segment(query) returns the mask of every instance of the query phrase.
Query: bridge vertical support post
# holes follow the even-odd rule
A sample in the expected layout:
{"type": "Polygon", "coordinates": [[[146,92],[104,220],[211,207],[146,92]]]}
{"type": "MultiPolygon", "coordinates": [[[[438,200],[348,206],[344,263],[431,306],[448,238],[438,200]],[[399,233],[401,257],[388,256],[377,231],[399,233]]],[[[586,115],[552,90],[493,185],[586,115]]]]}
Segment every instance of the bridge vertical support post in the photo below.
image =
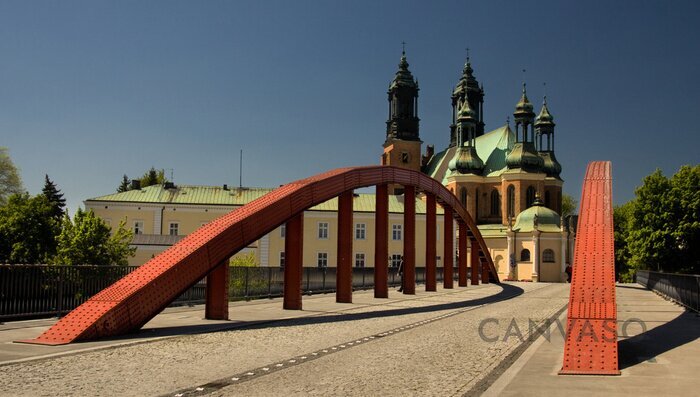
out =
{"type": "Polygon", "coordinates": [[[482,284],[488,284],[489,282],[490,276],[490,272],[489,267],[487,261],[483,260],[484,261],[481,261],[482,268],[481,279],[482,284]]]}
{"type": "Polygon", "coordinates": [[[388,298],[388,187],[386,184],[376,185],[376,203],[375,226],[375,246],[374,269],[374,298],[388,298]]]}
{"type": "Polygon", "coordinates": [[[430,193],[426,193],[426,272],[425,277],[426,287],[426,291],[436,291],[436,227],[436,198],[434,194],[430,193]]]}
{"type": "Polygon", "coordinates": [[[458,284],[460,287],[464,287],[468,286],[467,277],[467,226],[465,222],[460,221],[458,224],[459,229],[458,244],[459,257],[458,258],[458,284]]]}
{"type": "Polygon", "coordinates": [[[479,249],[479,245],[476,239],[470,239],[471,247],[471,285],[479,285],[479,270],[480,264],[479,249]]]}
{"type": "Polygon", "coordinates": [[[353,242],[353,191],[350,190],[342,193],[338,197],[338,227],[337,250],[336,296],[336,302],[341,303],[352,303],[352,264],[353,242]]]}
{"type": "Polygon", "coordinates": [[[228,258],[216,266],[207,276],[205,312],[205,318],[212,320],[229,320],[228,301],[229,267],[228,258]]]}
{"type": "Polygon", "coordinates": [[[283,288],[284,293],[283,304],[283,308],[290,310],[302,310],[302,290],[301,286],[302,282],[303,260],[303,211],[286,222],[285,247],[284,287],[283,288]]]}
{"type": "Polygon", "coordinates": [[[403,280],[403,293],[412,295],[415,294],[415,242],[415,186],[404,186],[404,234],[403,253],[404,259],[403,280]]]}
{"type": "Polygon", "coordinates": [[[453,289],[453,259],[454,255],[453,238],[453,215],[452,210],[453,209],[446,205],[444,207],[444,250],[443,273],[443,287],[446,289],[453,289]]]}

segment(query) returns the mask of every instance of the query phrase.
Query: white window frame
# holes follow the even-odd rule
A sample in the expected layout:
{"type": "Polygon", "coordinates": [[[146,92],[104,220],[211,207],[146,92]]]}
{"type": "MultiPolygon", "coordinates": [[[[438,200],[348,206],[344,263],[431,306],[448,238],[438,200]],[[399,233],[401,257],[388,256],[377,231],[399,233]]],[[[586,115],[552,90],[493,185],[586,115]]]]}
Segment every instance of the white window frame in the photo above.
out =
{"type": "Polygon", "coordinates": [[[169,231],[168,235],[172,236],[176,236],[179,235],[179,222],[169,222],[169,231]],[[173,234],[173,229],[175,232],[175,234],[173,234]],[[174,225],[174,229],[173,227],[174,225]]]}
{"type": "Polygon", "coordinates": [[[318,252],[317,255],[317,267],[320,268],[327,268],[328,266],[328,253],[326,252],[318,252]]]}
{"type": "Polygon", "coordinates": [[[441,265],[441,256],[436,256],[436,267],[440,267],[441,265]]]}
{"type": "Polygon", "coordinates": [[[318,222],[317,234],[317,238],[323,240],[325,240],[329,238],[329,223],[327,222],[318,222]]]}
{"type": "Polygon", "coordinates": [[[402,239],[402,230],[403,232],[402,224],[392,224],[392,240],[395,241],[401,241],[402,239]]]}
{"type": "Polygon", "coordinates": [[[280,238],[286,238],[286,224],[282,224],[280,227],[280,238]]]}
{"type": "Polygon", "coordinates": [[[398,268],[400,264],[402,254],[395,253],[391,255],[390,267],[394,268],[398,268]]]}
{"type": "Polygon", "coordinates": [[[135,235],[140,234],[144,234],[144,221],[142,220],[134,220],[133,225],[133,229],[132,227],[133,232],[135,235]]]}
{"type": "Polygon", "coordinates": [[[366,263],[365,259],[366,259],[365,253],[361,252],[359,252],[355,254],[355,267],[362,268],[366,267],[366,263]]]}
{"type": "Polygon", "coordinates": [[[364,223],[356,223],[355,226],[355,240],[365,240],[366,238],[366,224],[364,223]]]}
{"type": "Polygon", "coordinates": [[[286,264],[286,258],[285,251],[280,251],[279,254],[279,266],[283,269],[286,264]]]}

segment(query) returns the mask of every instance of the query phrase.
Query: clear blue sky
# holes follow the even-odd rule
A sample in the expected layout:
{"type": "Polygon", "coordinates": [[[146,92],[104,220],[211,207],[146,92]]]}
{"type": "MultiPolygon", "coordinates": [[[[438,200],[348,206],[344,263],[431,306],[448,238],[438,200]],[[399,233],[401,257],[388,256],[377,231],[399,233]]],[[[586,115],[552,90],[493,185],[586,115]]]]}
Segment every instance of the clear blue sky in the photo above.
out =
{"type": "Polygon", "coordinates": [[[421,86],[419,113],[422,141],[443,149],[449,140],[450,92],[459,78],[468,46],[476,76],[485,86],[485,117],[487,131],[503,125],[519,98],[524,68],[529,96],[539,110],[545,81],[548,101],[556,122],[556,154],[563,166],[564,190],[578,198],[585,165],[592,160],[613,160],[615,203],[628,201],[643,177],[659,167],[669,176],[682,165],[698,163],[700,99],[700,1],[316,1],[3,1],[0,5],[0,146],[7,146],[30,194],[39,193],[46,172],[66,195],[72,213],[85,199],[114,192],[123,174],[136,177],[151,167],[173,169],[176,184],[238,184],[238,150],[244,149],[244,185],[271,187],[336,167],[379,163],[387,114],[386,89],[398,66],[402,41],[406,41],[409,65],[421,86]]]}

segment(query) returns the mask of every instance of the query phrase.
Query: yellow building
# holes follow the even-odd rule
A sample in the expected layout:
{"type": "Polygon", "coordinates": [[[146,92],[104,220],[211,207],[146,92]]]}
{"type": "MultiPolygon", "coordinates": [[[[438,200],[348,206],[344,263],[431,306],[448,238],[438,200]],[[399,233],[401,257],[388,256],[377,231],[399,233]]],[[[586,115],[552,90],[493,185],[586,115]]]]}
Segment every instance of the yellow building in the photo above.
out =
{"type": "MultiPolygon", "coordinates": [[[[562,209],[562,190],[561,167],[554,154],[554,120],[545,100],[537,118],[524,87],[514,112],[515,132],[508,124],[486,133],[483,118],[484,90],[475,79],[469,58],[451,97],[452,109],[449,146],[437,153],[432,145],[422,154],[418,113],[418,85],[411,74],[404,52],[398,70],[388,89],[389,114],[386,124],[386,136],[380,160],[381,164],[401,167],[422,172],[441,182],[457,196],[476,222],[486,242],[501,279],[558,282],[566,281],[565,270],[573,253],[574,235],[556,213],[562,209]]],[[[242,188],[230,189],[226,186],[195,186],[167,183],[99,197],[85,201],[85,206],[114,226],[124,219],[135,234],[133,245],[138,249],[130,264],[140,265],[206,223],[271,191],[264,188],[242,188]]],[[[337,198],[305,211],[304,217],[304,266],[336,266],[337,198]]],[[[356,267],[374,267],[374,214],[375,198],[373,194],[355,194],[354,205],[355,238],[353,246],[356,267]]],[[[397,266],[403,251],[403,190],[401,186],[390,186],[389,262],[397,266]]],[[[279,266],[284,264],[284,227],[280,227],[242,251],[254,252],[260,266],[279,266]]],[[[416,266],[425,266],[425,205],[420,194],[416,198],[416,266]]],[[[442,239],[442,212],[438,209],[437,241],[442,239]]],[[[437,261],[439,267],[444,257],[443,244],[437,243],[437,261]]]]}
{"type": "MultiPolygon", "coordinates": [[[[229,189],[225,186],[198,186],[165,184],[150,186],[86,200],[85,207],[115,227],[122,219],[135,234],[132,245],[137,248],[136,255],[129,261],[131,265],[140,265],[205,224],[273,190],[257,188],[229,189]]],[[[335,266],[337,251],[337,199],[332,199],[306,211],[304,215],[304,266],[335,266]]],[[[355,194],[353,205],[354,240],[353,247],[356,267],[374,267],[375,199],[374,194],[355,194]]],[[[284,262],[284,250],[285,228],[281,226],[247,248],[241,253],[254,252],[260,266],[281,266],[284,262]]],[[[403,197],[392,195],[389,199],[389,252],[391,257],[386,260],[397,266],[403,251],[403,197]]],[[[417,241],[425,241],[425,204],[419,200],[416,204],[416,231],[417,241]]],[[[416,254],[418,266],[425,260],[425,244],[417,243],[416,254]]],[[[438,207],[437,238],[441,242],[442,220],[442,211],[438,207]]],[[[443,257],[442,245],[438,244],[438,264],[443,257]]]]}

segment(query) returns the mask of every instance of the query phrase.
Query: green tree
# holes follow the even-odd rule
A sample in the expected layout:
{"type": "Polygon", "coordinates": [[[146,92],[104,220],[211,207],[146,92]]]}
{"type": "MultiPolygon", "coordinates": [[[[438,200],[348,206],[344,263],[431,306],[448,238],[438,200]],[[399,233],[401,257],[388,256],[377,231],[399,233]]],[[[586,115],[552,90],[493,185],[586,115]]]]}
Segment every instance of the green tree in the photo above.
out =
{"type": "Polygon", "coordinates": [[[64,212],[65,204],[66,200],[64,199],[62,194],[53,181],[52,182],[48,176],[49,175],[45,175],[45,184],[42,190],[43,195],[46,197],[51,204],[53,208],[53,215],[57,222],[60,222],[64,215],[65,211],[64,212]]]}
{"type": "Polygon", "coordinates": [[[64,217],[62,232],[58,238],[57,254],[53,263],[67,265],[127,265],[129,257],[133,256],[136,249],[129,247],[133,237],[133,233],[125,227],[125,221],[120,222],[119,226],[111,236],[110,227],[100,218],[96,216],[92,210],[85,212],[79,208],[72,221],[68,216],[64,217]]]}
{"type": "Polygon", "coordinates": [[[630,262],[633,267],[670,272],[687,272],[700,273],[700,164],[693,167],[683,166],[671,179],[667,178],[658,170],[644,178],[643,185],[636,190],[636,198],[631,207],[628,232],[626,241],[630,256],[630,262]]]}
{"type": "Polygon", "coordinates": [[[163,184],[168,181],[165,177],[164,170],[156,170],[154,167],[150,167],[152,168],[144,174],[140,179],[141,187],[145,187],[159,184],[163,184]]]}
{"type": "Polygon", "coordinates": [[[130,190],[129,181],[128,177],[125,173],[123,176],[123,178],[117,190],[118,193],[126,192],[126,191],[130,190]]]}
{"type": "Polygon", "coordinates": [[[567,194],[562,194],[562,201],[561,216],[566,218],[571,215],[574,215],[578,205],[578,203],[572,196],[567,194]]]}
{"type": "Polygon", "coordinates": [[[7,147],[0,147],[0,206],[5,204],[10,196],[14,194],[21,194],[23,190],[22,182],[17,169],[9,156],[7,147]]]}
{"type": "Polygon", "coordinates": [[[629,225],[632,211],[634,204],[634,200],[619,206],[615,206],[613,214],[614,222],[614,237],[615,259],[616,274],[621,282],[632,282],[636,268],[631,265],[630,260],[630,254],[626,239],[629,234],[629,225]]]}
{"type": "Polygon", "coordinates": [[[59,223],[54,216],[54,207],[43,194],[32,197],[25,193],[10,196],[6,205],[0,208],[0,263],[29,264],[48,263],[56,252],[56,236],[60,231],[59,223]]]}

